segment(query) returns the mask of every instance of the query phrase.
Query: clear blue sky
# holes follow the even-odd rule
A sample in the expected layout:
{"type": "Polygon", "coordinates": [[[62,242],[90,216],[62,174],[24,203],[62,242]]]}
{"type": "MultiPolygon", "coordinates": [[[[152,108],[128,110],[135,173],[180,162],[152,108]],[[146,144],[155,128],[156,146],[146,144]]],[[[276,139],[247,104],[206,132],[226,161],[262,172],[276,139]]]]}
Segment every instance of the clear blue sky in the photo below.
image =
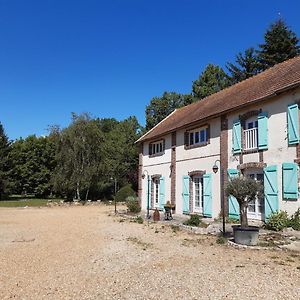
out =
{"type": "Polygon", "coordinates": [[[144,111],[151,98],[160,95],[166,90],[187,93],[191,91],[192,81],[196,79],[207,63],[214,63],[223,66],[228,61],[232,61],[238,52],[262,42],[264,32],[271,22],[277,19],[279,12],[291,28],[300,36],[300,1],[268,0],[234,1],[216,0],[210,1],[188,0],[0,0],[0,120],[4,126],[9,137],[13,139],[31,134],[43,135],[49,125],[57,124],[65,127],[70,121],[71,112],[89,112],[96,117],[114,117],[120,120],[135,114],[141,124],[145,123],[144,111]]]}

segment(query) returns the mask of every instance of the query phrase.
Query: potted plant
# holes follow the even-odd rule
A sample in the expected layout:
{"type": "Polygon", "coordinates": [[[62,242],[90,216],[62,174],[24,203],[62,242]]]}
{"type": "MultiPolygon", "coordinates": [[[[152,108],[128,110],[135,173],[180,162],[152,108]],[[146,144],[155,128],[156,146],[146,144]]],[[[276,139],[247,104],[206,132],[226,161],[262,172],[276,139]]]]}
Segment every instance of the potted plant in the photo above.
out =
{"type": "Polygon", "coordinates": [[[255,226],[249,226],[248,222],[247,211],[248,205],[250,201],[255,201],[256,197],[263,197],[263,187],[261,182],[255,180],[248,177],[243,176],[239,176],[231,179],[228,183],[226,189],[227,195],[235,197],[239,205],[240,219],[240,225],[236,225],[232,226],[233,228],[234,239],[236,243],[240,244],[249,245],[256,245],[258,240],[259,227],[255,226]]]}

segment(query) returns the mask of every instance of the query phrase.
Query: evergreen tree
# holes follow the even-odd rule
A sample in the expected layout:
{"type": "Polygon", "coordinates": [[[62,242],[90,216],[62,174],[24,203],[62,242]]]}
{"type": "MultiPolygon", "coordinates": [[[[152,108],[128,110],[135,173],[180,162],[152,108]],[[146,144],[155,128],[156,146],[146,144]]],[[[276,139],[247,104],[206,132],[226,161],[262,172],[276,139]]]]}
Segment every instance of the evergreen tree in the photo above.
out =
{"type": "Polygon", "coordinates": [[[202,99],[227,87],[230,85],[230,81],[227,74],[225,72],[222,68],[216,65],[210,64],[208,64],[206,68],[200,75],[198,79],[194,81],[192,86],[193,94],[195,98],[202,99]]]}
{"type": "Polygon", "coordinates": [[[190,104],[196,100],[191,94],[179,94],[175,92],[164,92],[161,97],[155,97],[151,99],[150,104],[146,108],[146,129],[149,130],[155,126],[177,108],[190,104]]]}
{"type": "Polygon", "coordinates": [[[9,161],[8,157],[10,149],[9,147],[10,145],[8,138],[6,135],[2,124],[0,122],[0,199],[2,199],[4,195],[8,193],[9,187],[9,179],[8,175],[9,165],[9,161]]]}
{"type": "Polygon", "coordinates": [[[261,70],[264,70],[288,59],[297,56],[300,52],[300,48],[298,44],[299,41],[295,33],[291,30],[288,27],[282,19],[278,19],[280,20],[275,21],[266,32],[264,38],[264,43],[260,45],[259,44],[260,50],[258,51],[258,55],[261,66],[260,65],[261,70]]]}
{"type": "Polygon", "coordinates": [[[230,73],[230,80],[232,84],[239,82],[259,73],[259,66],[260,66],[256,52],[254,48],[250,48],[245,50],[244,54],[240,52],[236,57],[236,64],[231,63],[227,63],[226,67],[230,73]]]}

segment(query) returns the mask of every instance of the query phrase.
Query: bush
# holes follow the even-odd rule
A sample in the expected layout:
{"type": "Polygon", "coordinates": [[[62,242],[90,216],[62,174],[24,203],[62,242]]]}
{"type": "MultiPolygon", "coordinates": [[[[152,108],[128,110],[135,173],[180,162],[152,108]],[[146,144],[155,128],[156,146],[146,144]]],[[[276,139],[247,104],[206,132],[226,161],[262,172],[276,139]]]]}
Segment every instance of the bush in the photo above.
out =
{"type": "Polygon", "coordinates": [[[137,200],[128,200],[127,203],[127,207],[129,212],[134,213],[139,213],[141,210],[141,208],[137,200]]]}
{"type": "Polygon", "coordinates": [[[116,201],[120,202],[125,201],[127,197],[132,196],[136,196],[135,192],[132,188],[131,184],[127,184],[118,191],[115,197],[116,197],[116,201]]]}
{"type": "Polygon", "coordinates": [[[270,215],[269,219],[266,224],[266,228],[272,230],[276,231],[280,231],[285,228],[289,226],[289,220],[288,215],[286,211],[276,211],[270,215]]]}
{"type": "Polygon", "coordinates": [[[144,220],[141,216],[137,216],[134,221],[134,222],[139,224],[143,224],[144,220]]]}
{"type": "Polygon", "coordinates": [[[291,227],[295,230],[296,230],[300,231],[300,208],[298,208],[298,209],[292,216],[289,221],[289,227],[291,227]]]}
{"type": "Polygon", "coordinates": [[[198,227],[200,224],[201,220],[199,216],[200,215],[195,214],[191,214],[193,215],[190,215],[190,219],[184,222],[185,225],[198,227]]]}

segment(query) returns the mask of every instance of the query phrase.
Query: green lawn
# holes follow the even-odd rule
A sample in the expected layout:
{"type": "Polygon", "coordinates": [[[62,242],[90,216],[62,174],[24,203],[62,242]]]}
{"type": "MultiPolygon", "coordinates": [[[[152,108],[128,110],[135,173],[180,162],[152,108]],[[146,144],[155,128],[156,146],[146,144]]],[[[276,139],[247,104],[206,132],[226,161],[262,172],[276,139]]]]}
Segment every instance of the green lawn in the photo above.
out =
{"type": "MultiPolygon", "coordinates": [[[[31,207],[42,206],[46,206],[48,199],[38,199],[34,198],[32,199],[16,200],[0,201],[0,207],[24,207],[26,206],[31,207]]],[[[58,202],[61,199],[52,199],[52,201],[58,202]]]]}

